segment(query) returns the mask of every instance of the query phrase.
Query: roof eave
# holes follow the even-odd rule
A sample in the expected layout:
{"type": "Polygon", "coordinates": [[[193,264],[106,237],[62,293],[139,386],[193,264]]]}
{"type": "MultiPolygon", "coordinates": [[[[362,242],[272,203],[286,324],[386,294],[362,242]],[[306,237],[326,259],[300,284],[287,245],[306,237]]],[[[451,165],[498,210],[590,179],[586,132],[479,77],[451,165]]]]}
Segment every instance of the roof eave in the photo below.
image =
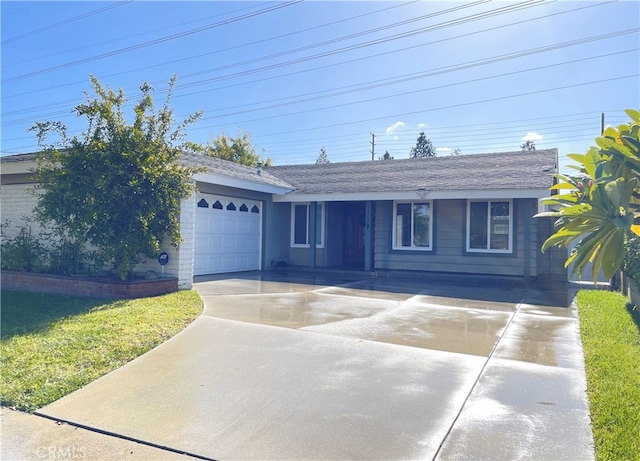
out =
{"type": "Polygon", "coordinates": [[[427,190],[384,192],[369,192],[337,193],[333,194],[327,193],[297,193],[272,197],[275,202],[309,202],[316,201],[320,202],[343,201],[369,201],[392,200],[434,200],[457,199],[514,199],[525,198],[540,199],[550,195],[550,188],[537,188],[535,189],[483,189],[431,191],[427,190]]]}
{"type": "Polygon", "coordinates": [[[222,175],[207,173],[198,173],[194,175],[194,179],[197,181],[218,185],[266,193],[272,194],[276,196],[290,193],[293,189],[274,185],[235,178],[222,175]]]}

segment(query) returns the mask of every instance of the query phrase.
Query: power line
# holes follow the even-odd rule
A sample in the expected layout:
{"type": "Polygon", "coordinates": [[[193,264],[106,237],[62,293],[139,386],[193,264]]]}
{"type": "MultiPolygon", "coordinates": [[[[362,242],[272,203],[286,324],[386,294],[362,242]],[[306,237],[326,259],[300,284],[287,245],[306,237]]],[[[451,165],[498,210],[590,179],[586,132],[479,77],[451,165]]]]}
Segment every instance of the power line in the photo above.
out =
{"type": "MultiPolygon", "coordinates": [[[[292,104],[297,104],[323,98],[336,96],[357,91],[362,91],[388,85],[397,84],[417,79],[424,78],[436,75],[490,64],[502,61],[569,47],[637,32],[640,28],[634,28],[565,42],[492,57],[441,68],[373,81],[298,95],[218,109],[215,111],[222,111],[230,109],[286,100],[306,96],[319,95],[323,93],[334,92],[325,96],[317,96],[285,103],[207,117],[204,119],[209,119],[261,110],[266,110],[292,104]],[[343,90],[338,92],[335,90],[343,90]]],[[[32,112],[40,108],[65,104],[74,100],[68,100],[61,102],[47,104],[5,113],[5,117],[9,115],[32,112]]],[[[42,115],[46,117],[60,115],[61,111],[42,115]]],[[[31,119],[19,119],[11,122],[29,121],[31,119]]]]}
{"type": "MultiPolygon", "coordinates": [[[[225,117],[297,104],[368,90],[448,73],[486,65],[568,47],[639,31],[640,27],[623,33],[608,34],[564,43],[556,45],[509,54],[440,68],[429,71],[410,74],[404,76],[374,81],[362,84],[358,84],[299,95],[229,107],[215,110],[222,111],[230,109],[286,100],[298,97],[309,96],[303,99],[238,111],[204,117],[203,120],[225,117]],[[340,91],[320,96],[320,94],[336,90],[340,91]]],[[[497,77],[510,75],[564,65],[636,51],[640,48],[635,48],[627,50],[598,55],[585,58],[511,72],[463,82],[396,94],[362,101],[365,102],[435,89],[484,80],[497,77]]],[[[350,105],[361,101],[349,102],[350,105]]]]}
{"type": "Polygon", "coordinates": [[[63,69],[77,65],[109,57],[154,45],[171,40],[195,34],[203,31],[222,26],[278,10],[301,2],[303,0],[290,0],[283,3],[279,3],[274,6],[267,7],[257,11],[222,21],[168,36],[108,52],[59,65],[24,74],[4,80],[3,84],[13,83],[28,78],[63,69]]]}
{"type": "MultiPolygon", "coordinates": [[[[160,64],[151,65],[120,72],[103,75],[100,78],[106,78],[149,69],[188,60],[237,49],[257,44],[261,45],[269,41],[294,35],[352,20],[361,18],[370,15],[388,11],[389,10],[414,3],[420,0],[412,0],[407,2],[378,10],[368,13],[354,16],[309,28],[252,42],[206,53],[196,55],[171,61],[164,62],[160,64]]],[[[57,89],[68,86],[86,83],[83,80],[31,91],[27,93],[21,93],[12,95],[7,97],[14,97],[32,93],[36,91],[46,91],[50,89],[57,89]]]]}
{"type": "MultiPolygon", "coordinates": [[[[387,119],[392,119],[409,115],[422,114],[442,110],[461,107],[502,100],[560,90],[613,81],[636,77],[640,75],[638,73],[629,75],[598,80],[533,91],[486,99],[428,109],[423,109],[416,111],[406,112],[397,114],[375,117],[348,122],[313,127],[314,130],[325,128],[334,128],[340,126],[358,124],[387,119]]],[[[291,130],[268,134],[263,136],[279,136],[292,133],[310,131],[309,127],[302,129],[291,130]]],[[[194,131],[202,129],[211,128],[211,127],[194,128],[194,131]]]]}
{"type": "MultiPolygon", "coordinates": [[[[268,80],[299,74],[344,64],[396,53],[400,51],[406,51],[417,48],[437,44],[455,39],[466,38],[475,35],[517,25],[564,14],[571,13],[588,8],[601,6],[612,2],[610,1],[600,3],[592,4],[555,13],[552,13],[524,20],[459,35],[403,48],[340,62],[295,72],[288,73],[256,80],[248,82],[244,82],[215,88],[214,90],[222,90],[237,86],[253,83],[261,83],[268,80]]],[[[236,73],[212,79],[192,83],[188,85],[182,85],[176,89],[178,92],[191,87],[210,83],[214,80],[217,81],[235,78],[244,75],[244,73],[236,73]]],[[[76,82],[68,84],[50,87],[12,95],[3,95],[2,99],[10,98],[71,85],[83,82],[76,82]]],[[[212,89],[201,90],[201,91],[175,95],[174,97],[177,98],[184,96],[213,91],[212,89]]],[[[268,70],[273,66],[252,69],[251,73],[260,72],[268,70]]],[[[280,63],[277,65],[283,67],[296,63],[288,60],[288,62],[280,63]]],[[[180,78],[189,78],[191,74],[188,74],[180,78]]],[[[342,52],[339,50],[334,50],[333,53],[342,52]]],[[[136,70],[142,70],[150,66],[148,66],[136,70]]],[[[164,92],[161,90],[153,93],[159,93],[164,92]]]]}
{"type": "Polygon", "coordinates": [[[108,10],[119,7],[131,2],[133,0],[125,0],[114,4],[108,5],[104,7],[84,13],[50,25],[6,39],[2,40],[1,44],[4,45],[21,39],[30,36],[64,25],[90,16],[101,13],[108,10]]]}
{"type": "MultiPolygon", "coordinates": [[[[550,65],[510,72],[458,82],[446,84],[428,88],[423,88],[416,90],[357,101],[353,101],[316,108],[302,110],[281,114],[269,115],[268,118],[271,119],[306,113],[315,112],[322,110],[334,109],[352,105],[392,98],[447,88],[473,83],[490,80],[495,78],[502,77],[524,73],[548,68],[560,66],[572,63],[571,61],[560,63],[550,65]]],[[[263,119],[255,119],[248,119],[232,122],[235,123],[245,123],[263,119]]],[[[204,117],[203,120],[219,118],[217,115],[210,117],[204,117]]],[[[404,114],[405,115],[419,113],[422,111],[417,111],[404,114]]],[[[587,58],[574,61],[577,62],[584,61],[591,58],[587,58]]],[[[623,78],[629,78],[639,74],[635,74],[623,78]]],[[[209,127],[215,127],[221,125],[209,125],[209,127]]],[[[445,108],[458,107],[456,106],[446,106],[445,108]]],[[[574,85],[562,88],[572,87],[574,85]]],[[[579,84],[576,86],[582,86],[579,84]]]]}
{"type": "MultiPolygon", "coordinates": [[[[635,28],[573,40],[552,45],[515,52],[449,66],[382,79],[291,96],[216,109],[216,113],[230,109],[246,107],[298,98],[306,98],[287,102],[239,111],[204,117],[203,120],[213,119],[257,111],[270,109],[348,94],[407,82],[414,80],[472,68],[560,49],[615,37],[639,31],[640,28],[635,28]]],[[[53,103],[5,112],[3,117],[36,111],[41,108],[54,107],[74,102],[74,100],[65,100],[67,101],[53,103]]],[[[616,52],[570,61],[566,61],[552,66],[569,64],[639,50],[635,49],[616,52]]],[[[7,126],[27,121],[31,121],[31,117],[14,120],[6,121],[2,125],[7,126]]],[[[60,115],[67,111],[57,111],[41,115],[41,117],[50,117],[60,115]]],[[[523,72],[543,69],[550,66],[544,66],[520,71],[523,72]]],[[[510,74],[501,74],[501,76],[510,74]]],[[[426,91],[430,89],[422,89],[426,91]]]]}
{"type": "MultiPolygon", "coordinates": [[[[547,0],[535,0],[535,3],[531,4],[532,0],[528,0],[508,7],[503,7],[480,13],[409,31],[340,48],[294,59],[234,73],[228,75],[220,76],[185,84],[180,87],[184,89],[253,74],[292,65],[347,52],[361,49],[433,31],[456,26],[479,20],[512,12],[518,9],[523,9],[537,6],[547,0]]],[[[194,73],[186,74],[183,78],[189,78],[206,73],[210,73],[264,60],[274,58],[276,54],[226,65],[194,73]]],[[[291,50],[280,53],[278,55],[289,54],[291,50]]],[[[448,38],[433,43],[452,40],[448,38]]],[[[461,36],[472,34],[465,34],[461,36]]]]}
{"type": "MultiPolygon", "coordinates": [[[[224,16],[241,11],[257,9],[258,7],[254,5],[246,7],[234,9],[226,12],[204,17],[189,21],[183,22],[169,26],[138,33],[111,40],[105,40],[92,44],[65,50],[54,53],[50,53],[43,56],[38,56],[22,61],[10,63],[9,64],[3,63],[3,67],[6,68],[44,59],[63,54],[95,47],[99,45],[104,45],[150,34],[154,32],[161,31],[208,20],[218,17],[224,16]]],[[[111,75],[119,75],[127,72],[121,72],[111,75]]],[[[75,82],[78,83],[85,83],[84,82],[75,82]]]]}

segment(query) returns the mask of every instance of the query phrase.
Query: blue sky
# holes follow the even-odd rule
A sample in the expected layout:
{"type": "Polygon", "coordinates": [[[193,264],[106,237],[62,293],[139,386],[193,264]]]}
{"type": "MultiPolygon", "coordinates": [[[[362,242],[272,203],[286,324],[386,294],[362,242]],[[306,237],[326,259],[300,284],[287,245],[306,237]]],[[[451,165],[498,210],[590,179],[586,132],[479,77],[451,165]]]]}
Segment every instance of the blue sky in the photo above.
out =
{"type": "Polygon", "coordinates": [[[85,125],[70,112],[90,89],[88,75],[93,74],[106,86],[123,89],[132,102],[137,99],[142,81],[153,84],[157,106],[162,103],[169,78],[179,76],[171,103],[178,121],[201,109],[204,117],[186,131],[189,140],[202,143],[223,133],[234,137],[242,129],[250,133],[257,151],[278,165],[314,162],[323,146],[331,162],[371,160],[372,132],[375,136],[375,158],[387,151],[396,158],[407,158],[421,130],[426,132],[441,156],[458,149],[464,154],[518,150],[525,139],[532,139],[538,148],[558,147],[562,160],[569,152],[584,152],[600,132],[600,114],[604,111],[606,124],[616,125],[625,121],[624,108],[640,109],[640,1],[527,1],[511,2],[386,2],[374,1],[248,2],[144,2],[1,2],[1,112],[1,155],[37,151],[35,136],[27,129],[37,121],[61,120],[72,133],[80,134],[85,125]]]}

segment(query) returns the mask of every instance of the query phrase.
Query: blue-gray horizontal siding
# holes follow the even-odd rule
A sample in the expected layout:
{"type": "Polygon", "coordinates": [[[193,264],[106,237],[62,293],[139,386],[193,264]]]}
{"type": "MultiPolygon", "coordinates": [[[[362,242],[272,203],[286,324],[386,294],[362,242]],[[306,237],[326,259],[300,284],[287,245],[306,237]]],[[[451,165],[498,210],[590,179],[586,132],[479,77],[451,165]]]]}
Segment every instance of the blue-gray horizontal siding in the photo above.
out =
{"type": "MultiPolygon", "coordinates": [[[[524,200],[513,200],[516,225],[513,245],[515,250],[510,254],[475,253],[471,254],[465,252],[466,240],[466,200],[441,200],[434,203],[434,220],[433,251],[415,251],[391,250],[393,201],[378,202],[376,208],[375,235],[375,269],[426,271],[432,271],[499,275],[524,276],[525,251],[524,232],[525,221],[531,221],[531,217],[525,219],[524,200]]],[[[529,262],[531,275],[536,276],[537,232],[536,226],[530,226],[529,262]]],[[[530,212],[536,211],[535,200],[530,200],[530,212]]]]}

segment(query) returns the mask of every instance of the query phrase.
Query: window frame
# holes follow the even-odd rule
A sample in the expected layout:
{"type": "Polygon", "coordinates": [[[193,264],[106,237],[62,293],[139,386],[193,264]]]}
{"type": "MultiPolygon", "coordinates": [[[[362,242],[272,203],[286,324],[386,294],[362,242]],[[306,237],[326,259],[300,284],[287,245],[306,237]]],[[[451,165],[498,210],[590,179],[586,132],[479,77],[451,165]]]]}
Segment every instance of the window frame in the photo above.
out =
{"type": "MultiPolygon", "coordinates": [[[[309,240],[310,222],[310,216],[311,202],[291,202],[291,211],[290,242],[290,246],[293,248],[309,248],[310,246],[309,240]],[[295,225],[296,227],[295,212],[296,206],[306,206],[306,244],[295,243],[296,230],[295,225]]],[[[319,218],[320,221],[319,226],[319,238],[320,242],[316,244],[315,248],[324,248],[325,238],[325,221],[326,211],[325,202],[317,202],[317,207],[320,207],[319,218]]]]}
{"type": "Polygon", "coordinates": [[[515,229],[514,224],[514,211],[513,199],[468,199],[466,207],[466,215],[465,250],[467,253],[514,254],[514,245],[513,247],[515,229]],[[509,204],[508,227],[509,232],[508,239],[508,249],[491,249],[491,207],[492,203],[498,203],[505,202],[509,204]],[[486,248],[471,248],[470,242],[471,238],[471,203],[487,203],[487,220],[486,224],[487,238],[486,248]]]}
{"type": "Polygon", "coordinates": [[[434,222],[434,208],[432,200],[398,200],[393,202],[392,223],[392,234],[391,249],[394,251],[412,251],[429,252],[434,250],[434,236],[433,232],[434,222]],[[413,233],[414,229],[414,204],[427,204],[429,207],[429,226],[428,230],[429,234],[429,245],[424,247],[413,246],[414,237],[413,233]],[[409,204],[411,207],[411,225],[410,223],[411,234],[410,239],[412,243],[411,246],[397,246],[397,208],[399,204],[409,204]]]}

